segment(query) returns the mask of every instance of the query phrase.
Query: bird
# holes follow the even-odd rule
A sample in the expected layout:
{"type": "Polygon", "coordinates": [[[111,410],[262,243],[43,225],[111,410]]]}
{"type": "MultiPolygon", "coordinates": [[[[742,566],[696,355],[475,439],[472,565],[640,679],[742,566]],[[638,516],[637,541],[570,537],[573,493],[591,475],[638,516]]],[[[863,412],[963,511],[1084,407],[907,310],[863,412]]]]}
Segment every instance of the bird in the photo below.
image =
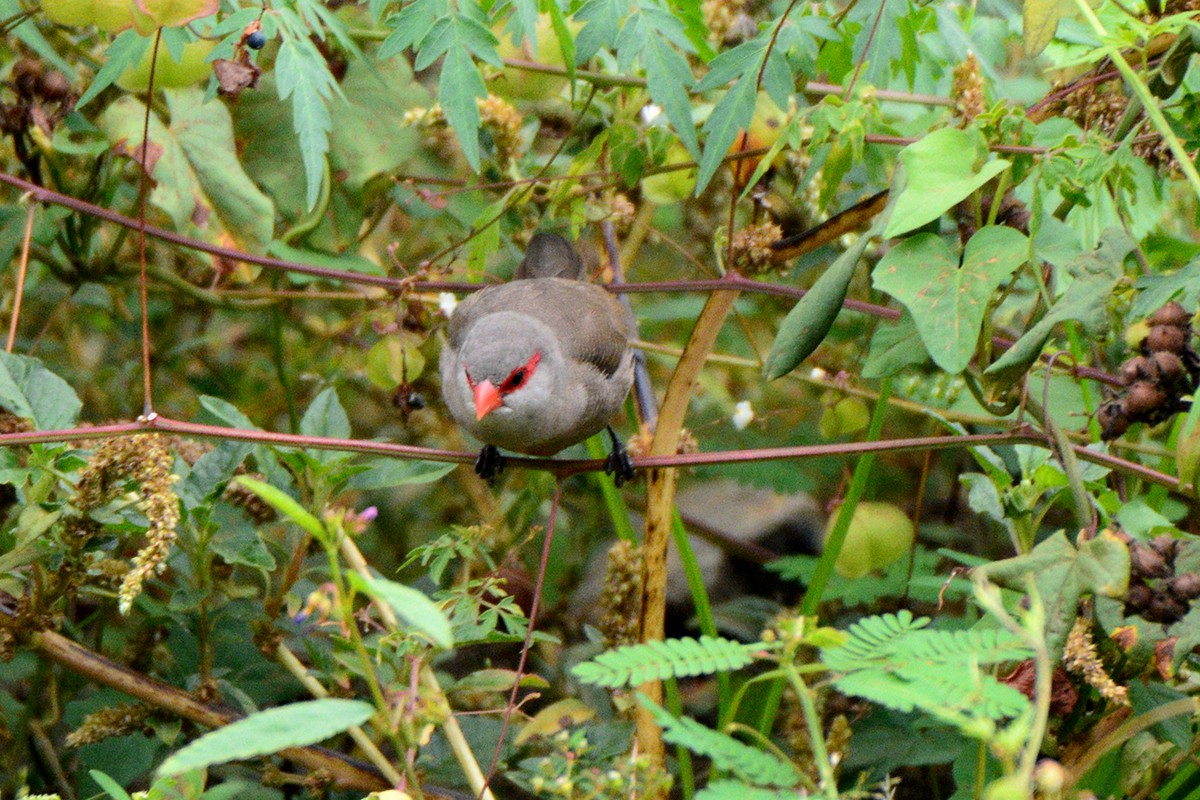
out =
{"type": "Polygon", "coordinates": [[[610,422],[621,408],[633,382],[636,325],[630,312],[602,287],[586,282],[585,265],[572,244],[557,234],[541,232],[533,236],[511,282],[485,287],[457,305],[450,318],[440,364],[443,399],[453,418],[483,446],[475,463],[475,472],[491,482],[505,466],[498,449],[534,455],[550,456],[605,429],[613,445],[605,467],[619,487],[634,476],[632,461],[610,422]]]}

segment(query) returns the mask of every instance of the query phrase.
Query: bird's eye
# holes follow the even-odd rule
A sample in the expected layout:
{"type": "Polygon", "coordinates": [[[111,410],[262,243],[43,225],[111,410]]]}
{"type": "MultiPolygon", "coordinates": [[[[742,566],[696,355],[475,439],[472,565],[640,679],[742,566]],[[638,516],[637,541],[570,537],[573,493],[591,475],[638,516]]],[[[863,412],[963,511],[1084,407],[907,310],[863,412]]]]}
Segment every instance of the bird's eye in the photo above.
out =
{"type": "Polygon", "coordinates": [[[514,388],[521,386],[525,380],[526,377],[524,368],[515,371],[510,378],[510,385],[514,388]]]}

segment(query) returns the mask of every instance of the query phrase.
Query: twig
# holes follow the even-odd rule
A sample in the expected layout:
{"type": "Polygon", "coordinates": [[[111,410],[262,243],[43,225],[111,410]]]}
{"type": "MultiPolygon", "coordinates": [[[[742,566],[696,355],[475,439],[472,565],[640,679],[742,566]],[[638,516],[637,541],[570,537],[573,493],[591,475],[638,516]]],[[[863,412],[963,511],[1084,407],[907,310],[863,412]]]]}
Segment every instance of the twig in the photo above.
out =
{"type": "Polygon", "coordinates": [[[37,207],[32,198],[28,198],[28,207],[16,282],[12,313],[5,351],[11,353],[13,349],[20,315],[25,284],[32,233],[32,229],[37,207]]]}

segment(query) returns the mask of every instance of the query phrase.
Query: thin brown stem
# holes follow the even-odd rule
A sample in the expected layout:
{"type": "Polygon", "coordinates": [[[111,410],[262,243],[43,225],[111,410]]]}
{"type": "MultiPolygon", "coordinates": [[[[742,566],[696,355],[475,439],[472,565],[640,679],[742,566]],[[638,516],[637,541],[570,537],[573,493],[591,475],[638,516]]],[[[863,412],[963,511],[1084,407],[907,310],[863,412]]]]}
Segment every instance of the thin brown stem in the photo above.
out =
{"type": "Polygon", "coordinates": [[[32,235],[32,229],[37,207],[36,203],[30,197],[23,237],[15,289],[13,307],[5,350],[10,354],[13,349],[20,316],[32,235]]]}

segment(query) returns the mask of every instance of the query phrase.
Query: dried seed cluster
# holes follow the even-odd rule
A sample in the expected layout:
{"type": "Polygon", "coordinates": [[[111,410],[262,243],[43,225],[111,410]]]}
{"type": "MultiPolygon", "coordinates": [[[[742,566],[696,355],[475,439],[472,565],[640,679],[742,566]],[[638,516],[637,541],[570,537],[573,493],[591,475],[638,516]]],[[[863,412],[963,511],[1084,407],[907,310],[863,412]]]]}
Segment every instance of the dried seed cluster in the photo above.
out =
{"type": "Polygon", "coordinates": [[[1151,622],[1170,623],[1180,620],[1189,610],[1191,602],[1200,596],[1200,573],[1190,572],[1176,573],[1175,561],[1181,541],[1165,534],[1146,542],[1134,540],[1122,531],[1115,531],[1116,535],[1126,542],[1130,552],[1131,570],[1125,608],[1126,615],[1137,615],[1151,622]]]}
{"type": "Polygon", "coordinates": [[[756,274],[768,271],[773,268],[771,245],[783,238],[780,226],[772,222],[748,226],[735,232],[732,244],[732,267],[747,274],[756,274]]]}
{"type": "Polygon", "coordinates": [[[1150,330],[1140,343],[1141,355],[1129,359],[1121,366],[1120,375],[1126,389],[1121,395],[1103,404],[1097,411],[1104,441],[1119,438],[1135,422],[1157,424],[1190,407],[1185,397],[1195,391],[1200,380],[1200,358],[1192,348],[1193,330],[1191,326],[1191,315],[1177,303],[1170,301],[1149,318],[1150,330]]]}
{"type": "Polygon", "coordinates": [[[66,737],[66,748],[77,748],[84,745],[93,744],[109,738],[141,732],[149,733],[148,722],[153,713],[152,707],[146,704],[124,704],[101,709],[86,716],[82,723],[66,737]]]}
{"type": "Polygon", "coordinates": [[[619,540],[609,551],[603,593],[601,598],[602,614],[600,624],[606,646],[612,647],[639,642],[639,623],[641,614],[643,557],[641,548],[625,540],[619,540]]]}
{"type": "Polygon", "coordinates": [[[1069,634],[1064,648],[1063,663],[1067,670],[1080,676],[1102,696],[1112,702],[1122,705],[1129,705],[1127,688],[1115,683],[1104,668],[1091,636],[1090,623],[1083,617],[1078,617],[1069,634]]]}
{"type": "Polygon", "coordinates": [[[179,500],[172,486],[179,478],[173,472],[174,461],[168,437],[157,434],[146,434],[137,436],[108,439],[100,443],[88,464],[81,473],[73,503],[83,512],[104,505],[123,491],[128,480],[139,485],[134,495],[136,506],[149,522],[145,543],[133,560],[131,568],[124,578],[118,593],[120,613],[127,614],[148,577],[162,572],[176,535],[179,518],[179,500]]]}
{"type": "Polygon", "coordinates": [[[986,110],[986,103],[984,93],[984,86],[977,59],[973,53],[969,53],[967,59],[954,68],[951,95],[954,101],[956,112],[966,125],[986,110]]]}

